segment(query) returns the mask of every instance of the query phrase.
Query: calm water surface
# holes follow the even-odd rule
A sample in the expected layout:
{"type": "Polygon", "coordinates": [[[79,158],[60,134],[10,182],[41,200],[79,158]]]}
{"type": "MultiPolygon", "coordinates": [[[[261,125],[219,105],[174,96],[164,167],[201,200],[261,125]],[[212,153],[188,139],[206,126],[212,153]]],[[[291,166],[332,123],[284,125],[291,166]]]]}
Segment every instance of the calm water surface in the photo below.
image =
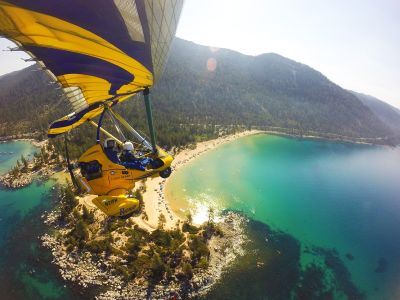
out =
{"type": "Polygon", "coordinates": [[[39,150],[29,142],[23,141],[12,141],[10,142],[0,142],[0,174],[3,174],[9,171],[16,164],[17,160],[21,161],[21,154],[26,158],[32,158],[33,154],[39,150]]]}
{"type": "MultiPolygon", "coordinates": [[[[207,218],[207,207],[211,206],[221,211],[227,209],[241,211],[251,220],[246,228],[249,238],[246,255],[241,258],[210,295],[211,299],[279,299],[298,298],[301,294],[303,299],[320,298],[330,292],[338,299],[345,299],[361,291],[370,299],[400,299],[400,149],[293,139],[274,136],[259,135],[244,138],[223,146],[202,156],[177,172],[166,189],[175,211],[183,214],[188,210],[192,211],[195,221],[199,222],[207,218]],[[315,288],[318,283],[322,288],[315,288]]],[[[0,190],[0,277],[1,299],[78,299],[86,296],[75,293],[76,289],[64,283],[51,263],[50,253],[41,248],[37,237],[45,231],[39,216],[54,205],[49,194],[52,189],[53,181],[44,183],[35,183],[26,188],[14,191],[0,190]]],[[[8,170],[21,155],[32,154],[35,149],[27,144],[4,144],[0,145],[0,153],[13,152],[10,158],[1,157],[0,170],[8,170]]]]}
{"type": "MultiPolygon", "coordinates": [[[[178,171],[167,186],[167,194],[175,211],[182,214],[190,210],[194,216],[194,220],[200,222],[207,218],[207,209],[211,206],[220,211],[227,209],[241,211],[252,220],[268,225],[269,230],[281,231],[294,238],[299,245],[299,264],[302,271],[312,264],[339,275],[340,271],[350,281],[370,299],[400,299],[400,148],[395,148],[337,143],[324,141],[305,140],[263,135],[257,135],[243,138],[225,145],[200,157],[178,171]]],[[[257,251],[268,247],[268,234],[264,232],[258,238],[266,242],[258,245],[257,251]]],[[[258,291],[254,299],[262,298],[269,293],[264,290],[258,291]]],[[[213,293],[216,298],[233,297],[232,295],[213,293]]],[[[237,284],[228,278],[224,285],[237,284]]],[[[337,292],[335,298],[347,298],[337,292]]],[[[248,285],[258,285],[253,279],[248,285]]]]}
{"type": "MultiPolygon", "coordinates": [[[[50,180],[44,183],[35,182],[27,187],[13,191],[0,189],[0,288],[1,292],[0,299],[79,299],[79,295],[75,295],[73,291],[64,284],[51,262],[51,255],[49,251],[41,247],[38,237],[43,234],[46,229],[42,223],[41,216],[45,210],[51,209],[54,203],[51,193],[54,181],[50,180]]],[[[29,158],[38,150],[28,142],[20,142],[0,143],[0,174],[8,171],[22,155],[29,158]]]]}

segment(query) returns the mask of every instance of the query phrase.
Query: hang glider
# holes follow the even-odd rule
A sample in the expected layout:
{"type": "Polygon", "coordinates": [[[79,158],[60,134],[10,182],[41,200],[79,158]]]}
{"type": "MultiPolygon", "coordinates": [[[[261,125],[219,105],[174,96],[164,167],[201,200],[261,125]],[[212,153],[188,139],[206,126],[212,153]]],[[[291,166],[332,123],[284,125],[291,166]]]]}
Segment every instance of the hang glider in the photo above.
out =
{"type": "Polygon", "coordinates": [[[96,144],[88,149],[78,160],[77,165],[81,174],[79,184],[74,175],[75,166],[70,164],[66,137],[65,135],[67,164],[74,185],[83,187],[87,193],[97,195],[92,202],[108,216],[128,217],[139,208],[139,200],[132,197],[130,193],[137,181],[145,178],[159,176],[166,178],[171,174],[171,165],[173,157],[156,145],[155,134],[153,126],[149,90],[162,73],[171,43],[174,36],[184,0],[70,0],[66,1],[44,0],[0,0],[0,34],[13,41],[42,66],[63,89],[66,96],[73,109],[72,113],[52,123],[48,131],[48,136],[52,137],[65,133],[87,121],[97,127],[96,144]],[[151,140],[151,144],[147,141],[111,108],[141,91],[143,92],[151,140]],[[105,112],[109,115],[119,134],[125,141],[125,137],[119,126],[122,125],[137,140],[136,144],[127,140],[123,143],[101,127],[105,112]],[[102,145],[100,141],[100,131],[109,136],[102,145]],[[91,120],[100,114],[97,125],[91,120]],[[124,147],[122,152],[116,146],[116,142],[124,147]]]}

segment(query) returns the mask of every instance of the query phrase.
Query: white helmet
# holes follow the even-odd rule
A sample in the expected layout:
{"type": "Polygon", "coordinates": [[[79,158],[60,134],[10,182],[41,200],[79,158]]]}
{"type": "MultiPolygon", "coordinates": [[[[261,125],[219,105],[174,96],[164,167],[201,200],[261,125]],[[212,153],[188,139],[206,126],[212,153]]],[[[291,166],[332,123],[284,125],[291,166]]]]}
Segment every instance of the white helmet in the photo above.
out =
{"type": "Polygon", "coordinates": [[[123,146],[123,150],[130,151],[134,150],[133,143],[128,141],[124,143],[123,146]]]}
{"type": "Polygon", "coordinates": [[[114,148],[116,144],[115,139],[111,138],[107,138],[104,142],[104,148],[106,149],[110,149],[114,148]]]}

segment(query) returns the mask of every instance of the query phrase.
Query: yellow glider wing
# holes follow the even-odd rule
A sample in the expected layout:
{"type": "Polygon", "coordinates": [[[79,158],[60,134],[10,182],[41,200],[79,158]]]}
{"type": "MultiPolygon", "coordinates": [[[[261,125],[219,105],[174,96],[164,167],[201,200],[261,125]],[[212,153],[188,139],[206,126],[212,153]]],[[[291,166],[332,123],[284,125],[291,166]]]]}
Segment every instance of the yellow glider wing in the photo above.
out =
{"type": "Polygon", "coordinates": [[[106,105],[114,105],[130,97],[147,87],[151,87],[161,74],[166,61],[171,42],[174,36],[182,7],[183,0],[76,0],[63,1],[45,0],[37,1],[25,0],[0,1],[0,34],[12,40],[39,62],[55,80],[61,84],[74,112],[54,122],[50,127],[48,133],[50,137],[66,132],[101,113],[106,105]]]}

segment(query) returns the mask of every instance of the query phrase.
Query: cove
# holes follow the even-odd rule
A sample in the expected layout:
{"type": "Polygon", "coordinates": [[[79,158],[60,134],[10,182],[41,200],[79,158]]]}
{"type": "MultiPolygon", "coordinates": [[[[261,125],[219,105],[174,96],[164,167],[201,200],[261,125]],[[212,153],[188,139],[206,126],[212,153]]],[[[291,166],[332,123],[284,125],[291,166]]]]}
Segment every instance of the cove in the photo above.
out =
{"type": "MultiPolygon", "coordinates": [[[[311,265],[319,266],[325,270],[330,269],[339,261],[340,268],[334,269],[337,275],[342,271],[368,299],[391,299],[399,297],[400,261],[400,148],[395,148],[283,137],[267,135],[256,135],[243,138],[221,146],[199,157],[175,172],[166,188],[166,195],[174,211],[183,215],[190,210],[194,220],[199,222],[206,219],[209,206],[220,212],[227,209],[243,212],[250,219],[266,225],[270,230],[282,232],[291,236],[299,243],[300,251],[299,263],[302,270],[311,265]]],[[[268,247],[268,234],[264,232],[262,238],[266,244],[258,243],[259,247],[268,247]]],[[[254,295],[260,298],[266,295],[254,295]]]]}

